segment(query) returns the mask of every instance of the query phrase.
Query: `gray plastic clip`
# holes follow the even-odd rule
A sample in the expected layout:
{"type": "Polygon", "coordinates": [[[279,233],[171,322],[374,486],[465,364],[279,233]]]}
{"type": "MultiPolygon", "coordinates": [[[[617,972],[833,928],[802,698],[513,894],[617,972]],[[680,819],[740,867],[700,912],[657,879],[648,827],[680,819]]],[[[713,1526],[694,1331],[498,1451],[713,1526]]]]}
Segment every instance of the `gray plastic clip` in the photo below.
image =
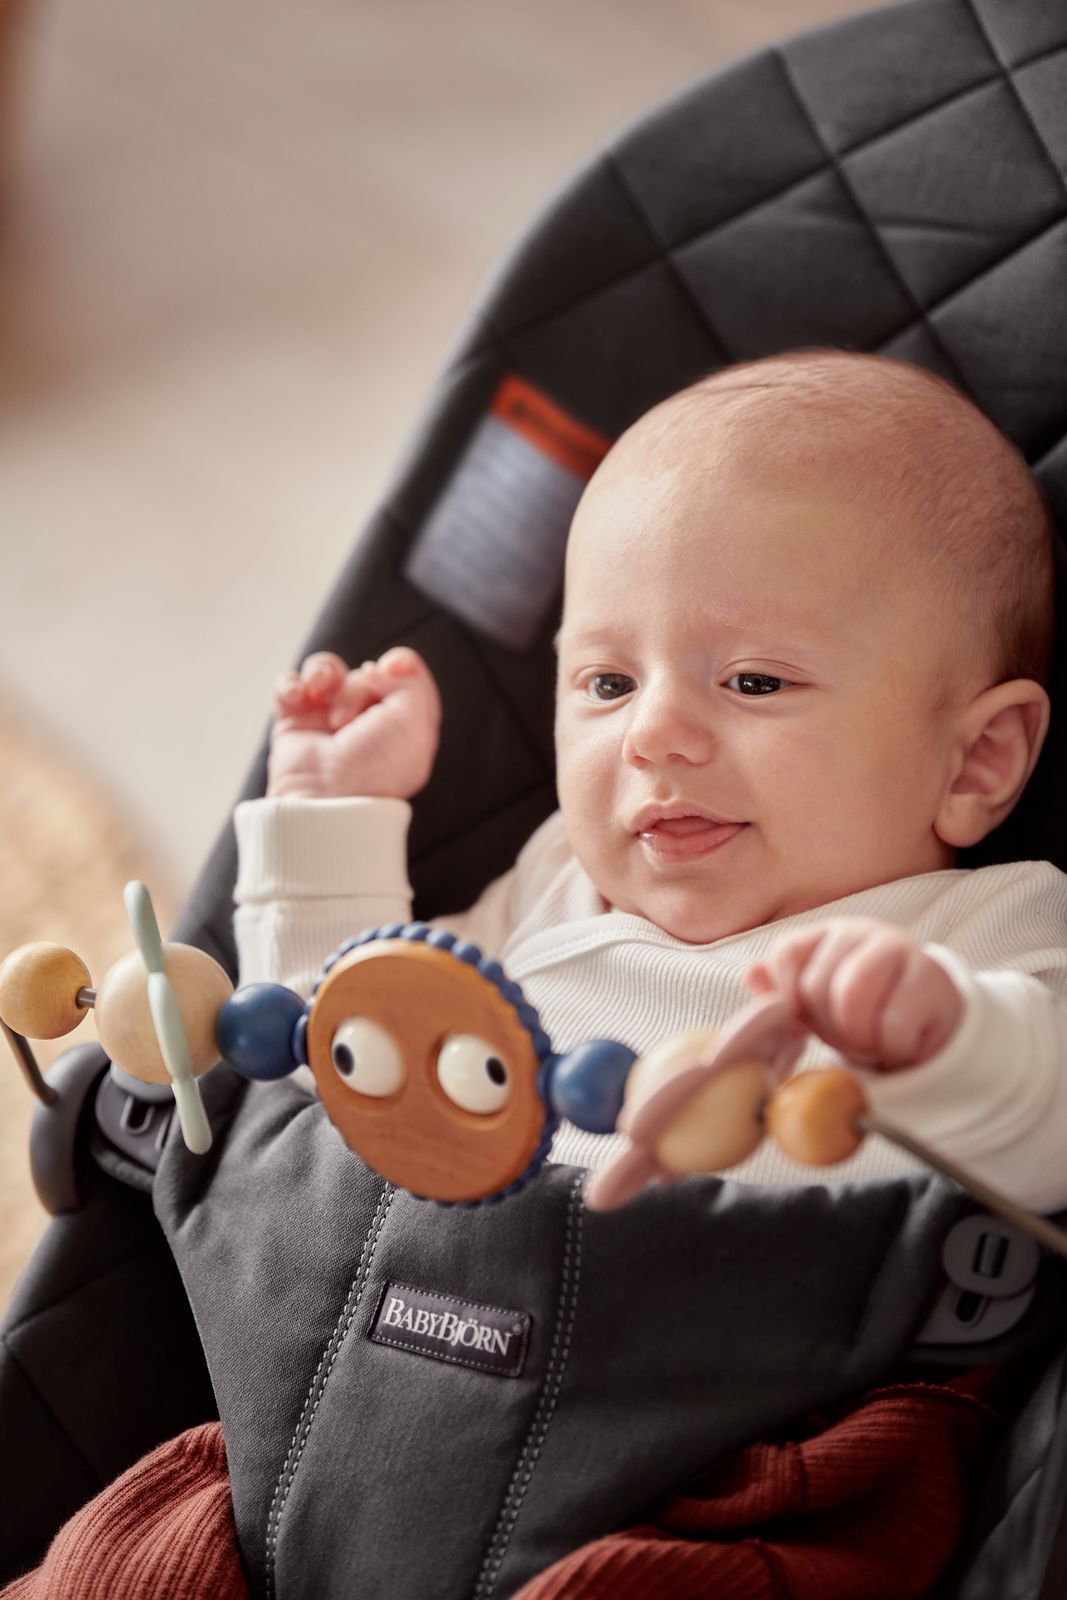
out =
{"type": "Polygon", "coordinates": [[[1001,1218],[979,1211],[960,1220],[950,1229],[942,1248],[942,1259],[948,1281],[914,1342],[919,1346],[973,1344],[997,1339],[1016,1327],[1033,1300],[1041,1251],[1034,1240],[1001,1218]]]}
{"type": "Polygon", "coordinates": [[[152,1173],[157,1169],[165,1139],[175,1113],[175,1101],[169,1090],[164,1101],[132,1093],[123,1088],[109,1072],[101,1081],[96,1095],[95,1112],[97,1125],[110,1143],[152,1173]]]}

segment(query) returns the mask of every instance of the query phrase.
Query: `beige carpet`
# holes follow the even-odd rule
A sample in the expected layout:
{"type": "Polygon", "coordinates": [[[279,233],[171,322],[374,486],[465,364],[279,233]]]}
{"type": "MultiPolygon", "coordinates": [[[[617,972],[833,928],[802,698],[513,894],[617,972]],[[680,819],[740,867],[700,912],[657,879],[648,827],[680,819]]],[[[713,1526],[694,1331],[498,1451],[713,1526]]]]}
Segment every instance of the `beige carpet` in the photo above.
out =
{"type": "MultiPolygon", "coordinates": [[[[164,929],[174,913],[171,892],[103,797],[57,753],[45,748],[0,707],[0,958],[25,941],[41,939],[70,946],[85,962],[97,983],[114,960],[133,946],[121,894],[125,881],[138,876],[148,884],[164,929]]],[[[29,1172],[28,1133],[35,1103],[4,1040],[0,1037],[0,1306],[5,1305],[12,1287],[47,1220],[33,1190],[29,1172]]],[[[68,1038],[34,1046],[43,1068],[68,1046],[94,1037],[91,1013],[68,1038]]]]}

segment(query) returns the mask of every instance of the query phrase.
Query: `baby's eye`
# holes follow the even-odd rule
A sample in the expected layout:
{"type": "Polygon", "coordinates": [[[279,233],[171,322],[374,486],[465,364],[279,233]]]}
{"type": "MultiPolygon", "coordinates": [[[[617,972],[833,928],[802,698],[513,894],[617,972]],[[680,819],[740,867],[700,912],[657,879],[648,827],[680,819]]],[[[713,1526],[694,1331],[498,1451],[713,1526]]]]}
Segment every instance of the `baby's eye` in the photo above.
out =
{"type": "Polygon", "coordinates": [[[631,692],[634,687],[634,680],[625,674],[610,672],[595,675],[587,685],[588,691],[595,700],[606,702],[620,698],[631,692]]]}
{"type": "Polygon", "coordinates": [[[754,696],[774,693],[783,687],[786,681],[778,677],[757,672],[741,672],[729,678],[724,687],[735,689],[743,695],[754,696]]]}

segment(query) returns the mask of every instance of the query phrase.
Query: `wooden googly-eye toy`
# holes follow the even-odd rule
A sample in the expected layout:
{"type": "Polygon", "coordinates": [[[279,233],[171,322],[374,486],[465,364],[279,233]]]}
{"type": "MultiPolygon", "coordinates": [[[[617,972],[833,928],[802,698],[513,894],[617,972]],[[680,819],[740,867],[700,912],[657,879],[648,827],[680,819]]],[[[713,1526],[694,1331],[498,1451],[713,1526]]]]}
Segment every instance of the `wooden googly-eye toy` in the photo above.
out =
{"type": "Polygon", "coordinates": [[[100,1042],[115,1067],[146,1083],[172,1085],[185,1143],[197,1154],[211,1148],[211,1133],[195,1079],[217,1064],[220,1055],[215,1039],[215,1015],[234,987],[225,972],[208,954],[192,946],[162,942],[148,890],[136,881],[126,886],[125,899],[137,947],[110,967],[98,989],[93,989],[87,967],[70,949],[37,941],[15,950],[0,965],[0,1020],[31,1088],[46,1105],[56,1099],[40,1071],[27,1040],[59,1037],[73,1030],[90,1008],[94,1008],[100,1042]]]}
{"type": "Polygon", "coordinates": [[[624,1145],[587,1184],[587,1202],[592,1210],[608,1211],[636,1197],[648,1184],[728,1170],[749,1156],[767,1134],[798,1162],[824,1167],[848,1158],[870,1132],[888,1139],[959,1184],[1047,1248],[1067,1258],[1067,1235],[870,1110],[858,1075],[842,1067],[790,1075],[807,1037],[788,1002],[770,993],[756,1001],[722,1030],[696,1029],[663,1040],[640,1057],[620,1042],[596,1038],[558,1056],[519,986],[473,944],[419,922],[366,930],[330,958],[309,1002],[281,985],[260,982],[234,990],[223,968],[197,948],[162,942],[145,885],[130,883],[125,898],[138,948],[111,967],[97,992],[81,959],[65,948],[41,943],[23,946],[0,964],[0,1023],[34,1092],[47,1106],[57,1100],[34,1060],[27,1038],[55,1038],[71,1031],[94,1005],[101,1042],[116,1067],[148,1084],[172,1084],[185,1143],[198,1154],[211,1147],[211,1134],[195,1079],[222,1060],[245,1078],[271,1080],[310,1064],[323,1106],[348,1146],[387,1180],[422,1198],[469,1206],[515,1193],[541,1169],[561,1117],[592,1134],[622,1133],[624,1145]]]}
{"type": "Polygon", "coordinates": [[[563,1058],[554,1054],[533,1007],[495,961],[448,932],[416,923],[371,929],[345,944],[327,964],[307,1006],[275,984],[239,989],[219,1014],[217,1033],[223,1057],[246,1077],[277,1077],[304,1061],[311,1067],[324,1108],[348,1146],[383,1177],[419,1197],[452,1204],[471,1204],[516,1192],[541,1168],[561,1115],[594,1132],[611,1132],[622,1101],[622,1085],[635,1053],[612,1041],[592,1040],[563,1058]]]}

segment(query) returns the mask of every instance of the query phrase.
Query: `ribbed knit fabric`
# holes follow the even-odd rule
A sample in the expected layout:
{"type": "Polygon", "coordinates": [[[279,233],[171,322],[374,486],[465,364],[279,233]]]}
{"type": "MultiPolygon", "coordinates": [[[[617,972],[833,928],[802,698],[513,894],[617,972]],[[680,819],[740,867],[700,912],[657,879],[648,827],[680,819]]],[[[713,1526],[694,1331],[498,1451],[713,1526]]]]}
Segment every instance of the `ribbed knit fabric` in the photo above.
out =
{"type": "MultiPolygon", "coordinates": [[[[1067,1206],[1067,1072],[1067,876],[1045,861],[936,872],[878,885],[809,911],[702,945],[687,945],[646,919],[609,908],[574,856],[558,811],[527,842],[512,869],[489,886],[471,909],[435,920],[498,958],[537,1010],[557,1052],[590,1038],[612,1036],[640,1052],[675,1031],[723,1023],[750,1000],[743,975],[785,932],[839,915],[874,917],[904,928],[946,964],[964,986],[968,1022],[936,1059],[913,1071],[866,1077],[866,1088],[874,1109],[1039,1211],[1067,1206]]],[[[235,921],[242,982],[276,980],[307,994],[330,953],[365,925],[410,918],[409,890],[401,862],[409,809],[403,801],[256,800],[238,806],[235,817],[240,860],[235,921]],[[389,873],[396,874],[392,897],[385,891],[389,873]]],[[[886,1141],[869,1136],[850,1160],[814,1174],[814,1182],[884,1178],[919,1169],[917,1161],[886,1141]]],[[[765,1139],[753,1156],[728,1174],[739,1182],[783,1185],[812,1183],[813,1174],[765,1139]]],[[[595,1169],[608,1161],[618,1141],[562,1124],[550,1159],[595,1169]]],[[[825,1065],[833,1056],[823,1043],[813,1040],[800,1065],[825,1065]]]]}
{"type": "MultiPolygon", "coordinates": [[[[962,1536],[969,1494],[980,1480],[1001,1419],[994,1408],[1002,1379],[995,1369],[983,1369],[942,1384],[902,1384],[875,1390],[857,1407],[835,1419],[809,1419],[786,1440],[753,1445],[731,1456],[687,1492],[668,1501],[648,1524],[585,1545],[524,1586],[515,1600],[708,1600],[909,1600],[921,1600],[948,1564],[962,1536]]],[[[195,1428],[158,1448],[101,1493],[60,1530],[41,1566],[3,1589],[1,1600],[249,1600],[238,1557],[221,1429],[215,1422],[195,1428]]]]}
{"type": "Polygon", "coordinates": [[[238,1555],[222,1433],[218,1423],[208,1423],[184,1433],[143,1458],[78,1512],[57,1534],[41,1566],[3,1588],[0,1600],[249,1600],[238,1555]]]}
{"type": "Polygon", "coordinates": [[[515,1600],[722,1600],[922,1600],[946,1569],[962,1537],[969,1497],[980,1481],[1001,1420],[994,1409],[1000,1375],[986,1368],[944,1384],[904,1384],[873,1391],[860,1406],[808,1436],[754,1445],[732,1456],[690,1491],[667,1502],[647,1525],[607,1536],[574,1552],[521,1588],[515,1600]]]}

